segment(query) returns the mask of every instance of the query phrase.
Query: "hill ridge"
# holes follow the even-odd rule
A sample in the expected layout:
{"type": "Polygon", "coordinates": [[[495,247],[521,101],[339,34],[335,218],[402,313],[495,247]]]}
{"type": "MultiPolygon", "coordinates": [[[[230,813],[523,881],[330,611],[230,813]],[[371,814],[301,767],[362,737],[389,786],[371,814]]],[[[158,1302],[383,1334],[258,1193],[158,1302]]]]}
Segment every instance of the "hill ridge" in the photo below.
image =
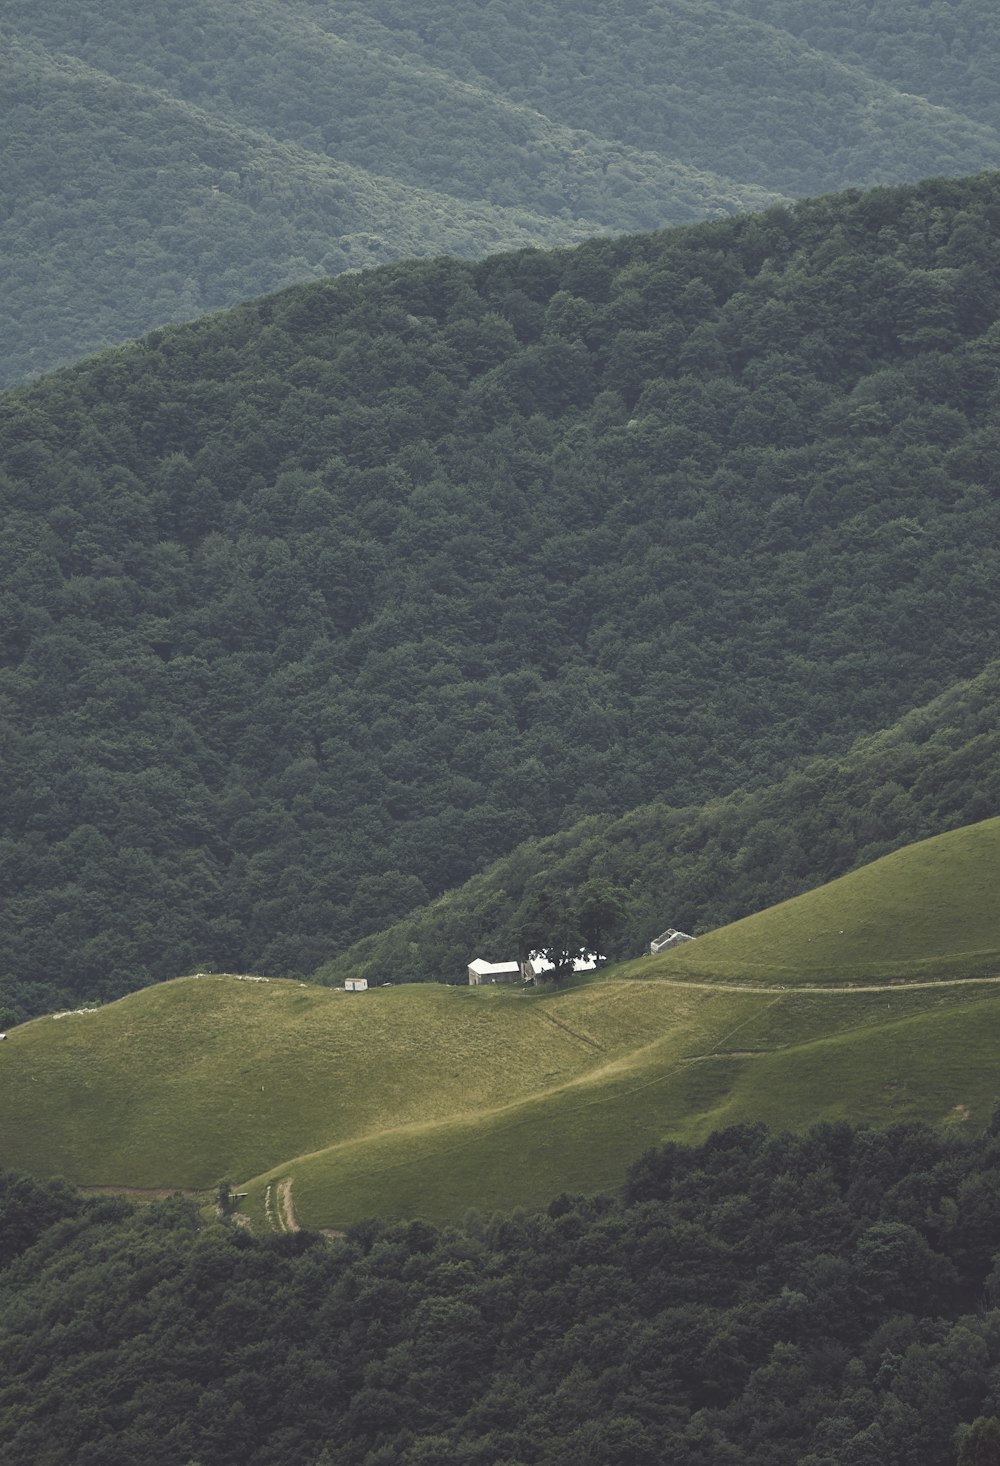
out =
{"type": "Polygon", "coordinates": [[[493,248],[574,243],[585,234],[658,227],[837,188],[990,167],[1000,163],[1000,111],[954,60],[933,104],[918,89],[930,81],[919,58],[937,38],[935,19],[887,12],[905,88],[870,37],[871,63],[800,36],[794,27],[729,7],[675,6],[666,14],[538,7],[516,19],[468,5],[442,22],[440,10],[342,5],[333,16],[304,5],[188,3],[164,26],[147,0],[121,13],[66,0],[12,1],[5,9],[13,158],[26,160],[9,181],[13,204],[0,245],[11,261],[2,333],[10,342],[5,383],[117,340],[301,280],[407,256],[483,255],[493,248]],[[179,161],[219,151],[218,125],[236,126],[245,156],[227,156],[218,171],[237,174],[258,167],[254,184],[235,196],[223,228],[203,210],[179,161]],[[282,177],[281,144],[318,160],[330,187],[322,198],[282,177]],[[69,101],[46,80],[69,57],[93,68],[93,93],[69,101]],[[395,209],[380,196],[358,201],[328,163],[340,159],[369,180],[373,193],[394,182],[395,209]],[[109,92],[113,84],[145,87],[125,125],[109,92]],[[97,228],[85,205],[94,199],[109,229],[97,228]],[[280,219],[270,211],[273,190],[284,200],[280,219]],[[164,113],[167,97],[189,112],[164,113]]]}

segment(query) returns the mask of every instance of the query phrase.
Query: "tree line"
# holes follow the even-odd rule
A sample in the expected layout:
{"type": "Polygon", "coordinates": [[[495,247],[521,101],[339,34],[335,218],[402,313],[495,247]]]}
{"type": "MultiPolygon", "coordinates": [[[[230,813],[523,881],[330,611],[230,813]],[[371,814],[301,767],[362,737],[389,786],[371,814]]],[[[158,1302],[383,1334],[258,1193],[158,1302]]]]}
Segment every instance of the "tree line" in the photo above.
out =
{"type": "Polygon", "coordinates": [[[205,1466],[501,1466],[657,1466],[662,1461],[750,1466],[968,1466],[996,1461],[1000,1375],[997,1251],[1000,1144],[995,1123],[983,1136],[963,1137],[907,1123],[882,1131],[826,1123],[798,1136],[749,1125],[718,1132],[697,1148],[668,1145],[635,1163],[620,1197],[560,1196],[540,1215],[467,1216],[462,1226],[438,1230],[418,1220],[358,1222],[341,1239],[298,1233],[258,1240],[223,1220],[200,1226],[192,1204],[177,1196],[142,1208],[115,1196],[84,1197],[64,1186],[5,1174],[0,1181],[0,1445],[9,1466],[200,1462],[205,1466]]]}
{"type": "Polygon", "coordinates": [[[876,735],[866,735],[845,753],[804,760],[774,783],[685,808],[652,802],[621,816],[589,816],[558,833],[528,841],[465,884],[346,949],[320,968],[320,978],[333,983],[353,973],[375,980],[457,978],[472,951],[515,952],[528,932],[539,947],[566,926],[579,946],[618,959],[639,954],[669,924],[696,936],[803,893],[908,844],[993,815],[1000,803],[1000,666],[992,662],[980,676],[956,686],[876,735]],[[595,886],[611,904],[599,943],[560,913],[571,913],[595,886]]]}

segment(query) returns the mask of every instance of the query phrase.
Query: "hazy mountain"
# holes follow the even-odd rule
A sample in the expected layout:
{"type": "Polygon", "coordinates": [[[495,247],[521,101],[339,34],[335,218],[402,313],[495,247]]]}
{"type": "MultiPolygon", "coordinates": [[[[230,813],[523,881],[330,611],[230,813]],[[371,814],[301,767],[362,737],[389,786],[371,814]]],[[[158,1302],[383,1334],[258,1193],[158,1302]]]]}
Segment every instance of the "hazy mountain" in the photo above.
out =
{"type": "Polygon", "coordinates": [[[10,0],[2,17],[5,148],[0,214],[2,384],[166,322],[190,317],[299,280],[415,255],[481,256],[494,249],[573,242],[595,233],[648,228],[759,207],[776,198],[1000,166],[1000,107],[991,59],[998,54],[995,18],[971,2],[941,11],[897,2],[869,17],[814,14],[808,6],[673,3],[612,8],[585,3],[509,6],[344,3],[332,10],[311,0],[180,0],[167,17],[149,0],[110,6],[102,0],[10,0]]]}

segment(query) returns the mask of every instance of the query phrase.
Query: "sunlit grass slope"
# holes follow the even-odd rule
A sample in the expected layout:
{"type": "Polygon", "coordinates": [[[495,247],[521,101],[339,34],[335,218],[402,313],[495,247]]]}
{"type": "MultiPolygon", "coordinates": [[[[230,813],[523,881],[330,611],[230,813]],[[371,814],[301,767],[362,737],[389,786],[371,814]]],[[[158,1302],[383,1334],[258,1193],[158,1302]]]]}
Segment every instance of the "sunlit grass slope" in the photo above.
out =
{"type": "Polygon", "coordinates": [[[656,1034],[684,1027],[685,1016],[718,1002],[718,995],[661,988],[642,1000],[633,985],[602,983],[548,999],[511,991],[420,985],[355,995],[286,981],[248,981],[230,975],[182,979],[142,991],[99,1010],[38,1019],[13,1030],[0,1050],[0,1165],[90,1184],[199,1187],[260,1172],[289,1157],[397,1128],[487,1110],[539,1094],[629,1053],[656,1034]]]}
{"type": "Polygon", "coordinates": [[[880,991],[776,992],[607,977],[561,992],[530,993],[424,985],[353,995],[292,983],[206,977],[183,979],[138,993],[98,1011],[39,1019],[14,1030],[0,1050],[0,1165],[94,1185],[206,1188],[225,1176],[248,1194],[243,1205],[255,1225],[336,1227],[370,1214],[459,1218],[468,1210],[542,1205],[561,1191],[591,1191],[618,1184],[636,1155],[667,1138],[698,1138],[716,1125],[753,1117],[795,1127],[829,1115],[876,1122],[912,1115],[979,1125],[989,1117],[997,1094],[996,1048],[1000,1035],[1000,984],[880,991]]]}
{"type": "Polygon", "coordinates": [[[626,970],[635,974],[736,982],[795,984],[834,983],[990,975],[1000,970],[1000,819],[990,819],[911,845],[813,891],[706,935],[678,949],[630,964],[626,970]]]}
{"type": "Polygon", "coordinates": [[[906,1116],[976,1125],[986,1122],[999,1092],[1000,982],[946,983],[1000,971],[1000,921],[996,907],[1000,820],[991,820],[914,845],[821,889],[705,937],[663,958],[648,958],[558,991],[406,985],[357,995],[288,981],[216,975],[186,978],[142,991],[99,1010],[44,1017],[14,1029],[0,1049],[0,1165],[89,1185],[208,1188],[225,1176],[247,1193],[245,1208],[255,1225],[336,1227],[370,1214],[457,1218],[467,1211],[542,1205],[561,1191],[591,1191],[618,1184],[639,1152],[668,1138],[699,1139],[715,1126],[752,1118],[794,1128],[830,1116],[875,1124],[906,1116]]]}
{"type": "Polygon", "coordinates": [[[720,1125],[761,1118],[776,1127],[802,1127],[826,1117],[878,1124],[908,1118],[981,1127],[988,1120],[1000,1090],[995,1054],[1000,1037],[1000,988],[984,985],[878,993],[770,994],[691,990],[687,1004],[678,986],[645,982],[630,984],[632,1000],[664,1018],[657,990],[672,994],[673,1023],[645,1045],[554,1087],[550,1093],[440,1122],[415,1123],[286,1163],[250,1183],[244,1207],[257,1226],[284,1227],[276,1197],[285,1188],[299,1225],[339,1227],[366,1215],[421,1216],[437,1221],[460,1219],[470,1207],[486,1213],[519,1205],[541,1207],[560,1191],[590,1192],[620,1184],[632,1159],[665,1139],[698,1140],[720,1125]]]}

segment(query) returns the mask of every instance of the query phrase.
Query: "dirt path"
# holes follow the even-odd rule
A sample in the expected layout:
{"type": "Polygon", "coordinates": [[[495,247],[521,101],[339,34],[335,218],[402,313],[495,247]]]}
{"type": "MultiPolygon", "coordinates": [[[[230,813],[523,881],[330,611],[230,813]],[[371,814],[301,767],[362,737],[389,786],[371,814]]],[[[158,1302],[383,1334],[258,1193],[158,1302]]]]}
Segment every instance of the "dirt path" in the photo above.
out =
{"type": "Polygon", "coordinates": [[[798,985],[758,985],[749,982],[745,983],[702,981],[673,978],[658,978],[640,979],[679,987],[703,990],[789,995],[802,994],[828,994],[898,992],[956,986],[996,984],[1000,982],[1000,975],[993,976],[912,981],[905,979],[879,984],[851,983],[816,986],[798,985]]]}
{"type": "Polygon", "coordinates": [[[277,1200],[279,1217],[282,1229],[286,1232],[293,1233],[299,1231],[299,1226],[294,1211],[292,1200],[292,1177],[287,1177],[279,1183],[277,1190],[277,1200]]]}
{"type": "Polygon", "coordinates": [[[79,1188],[84,1195],[118,1195],[141,1202],[151,1202],[167,1198],[178,1194],[188,1198],[203,1199],[209,1196],[209,1191],[182,1187],[140,1188],[121,1185],[89,1185],[81,1184],[79,1188]]]}

